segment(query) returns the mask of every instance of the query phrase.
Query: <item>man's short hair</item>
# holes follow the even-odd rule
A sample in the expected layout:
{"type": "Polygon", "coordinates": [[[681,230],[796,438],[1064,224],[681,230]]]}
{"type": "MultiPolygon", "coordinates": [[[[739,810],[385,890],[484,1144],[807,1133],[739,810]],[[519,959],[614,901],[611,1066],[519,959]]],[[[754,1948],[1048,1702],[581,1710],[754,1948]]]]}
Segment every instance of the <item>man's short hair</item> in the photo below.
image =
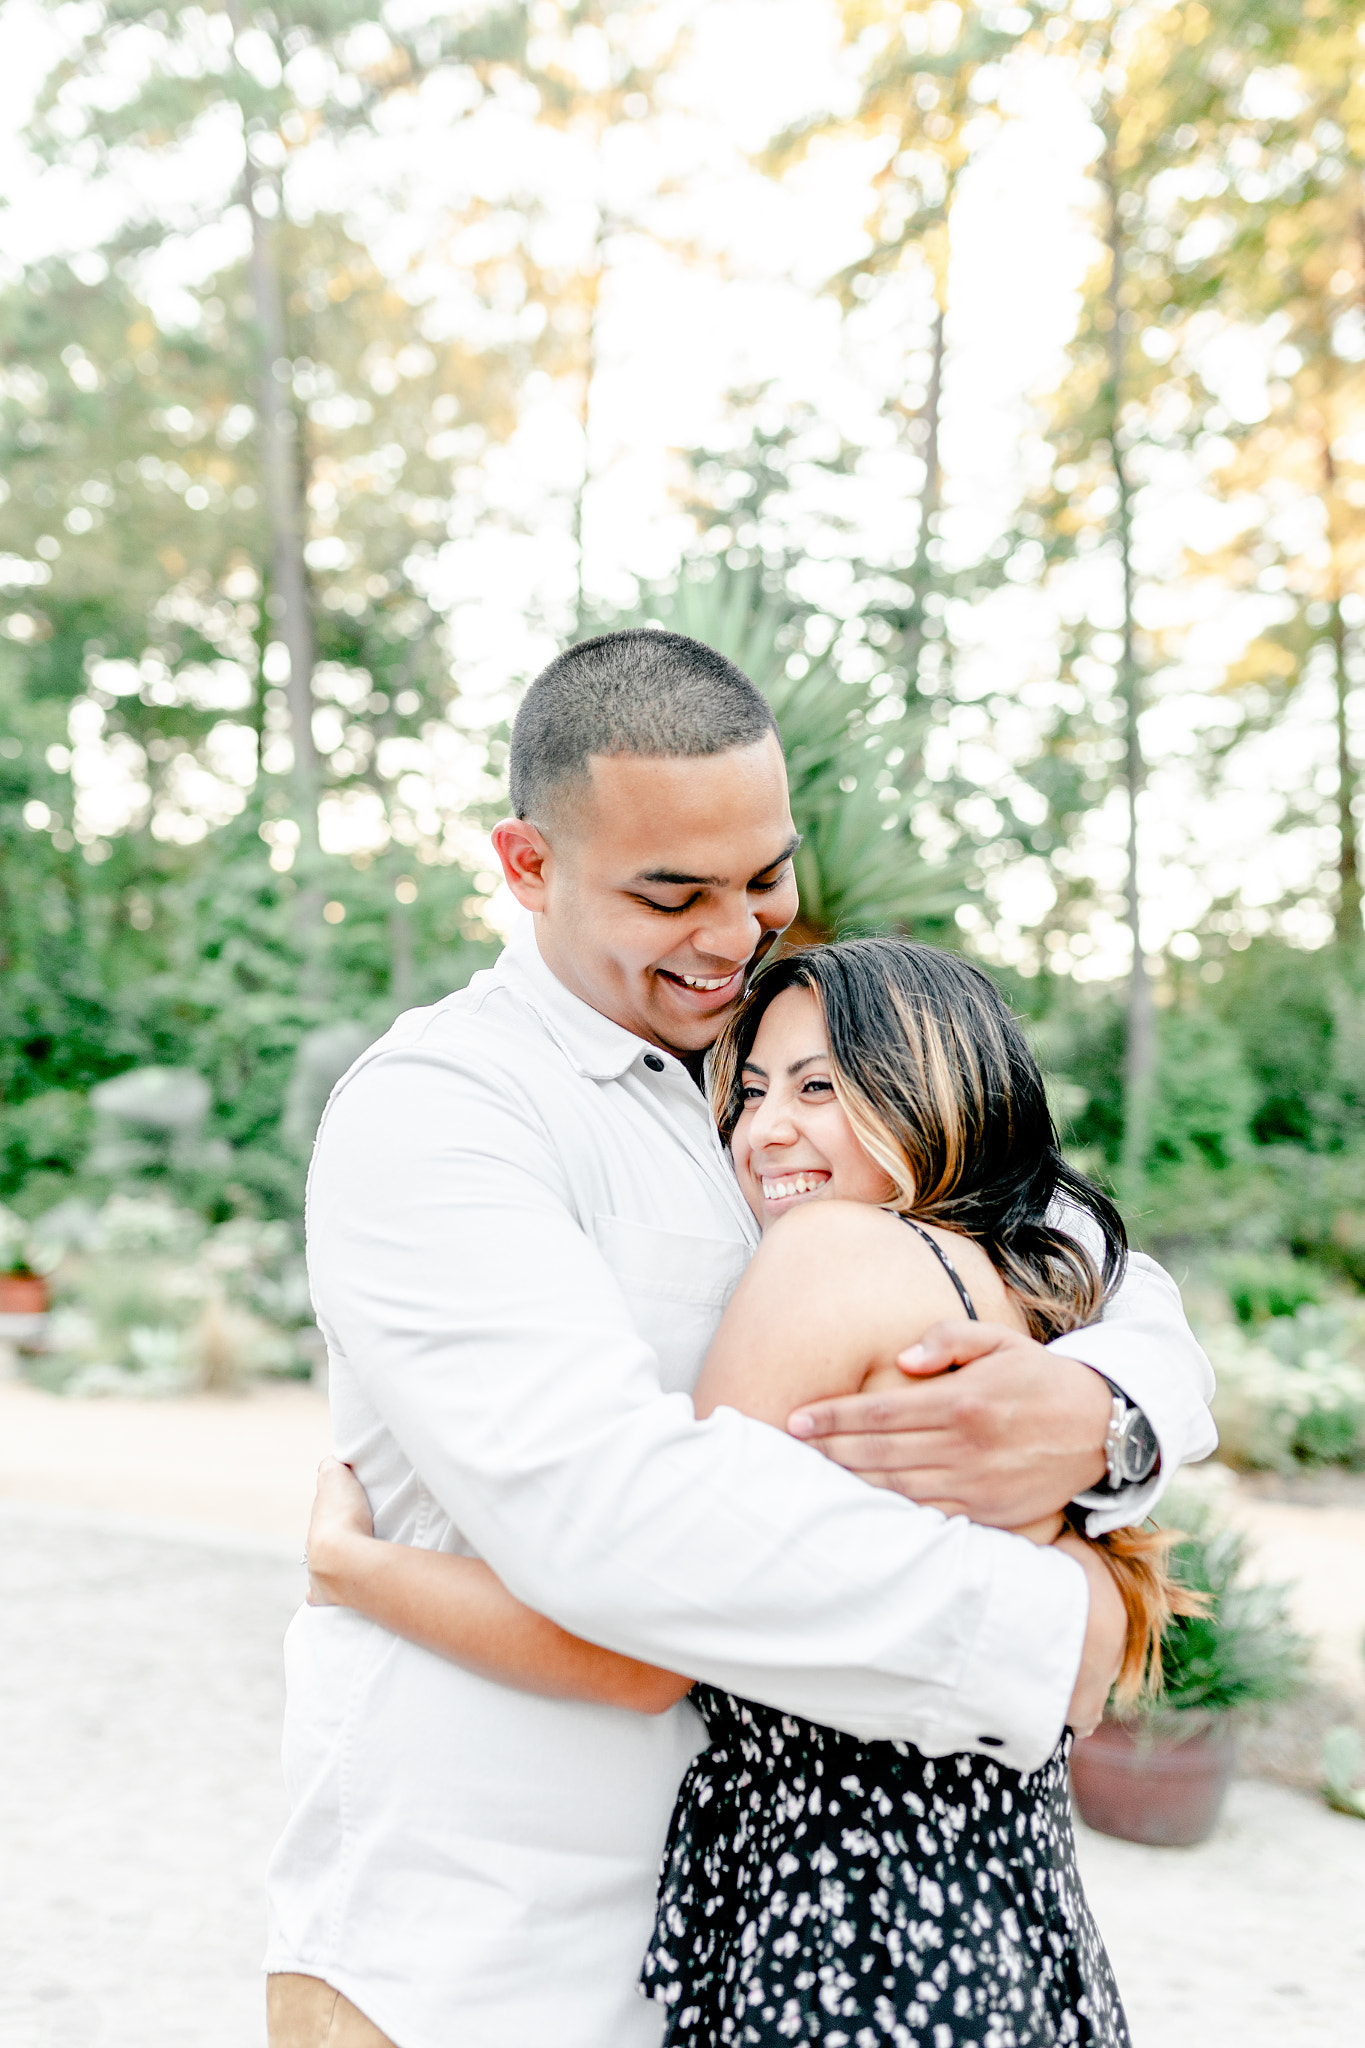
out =
{"type": "Polygon", "coordinates": [[[557,656],[530,686],[517,713],[512,730],[509,771],[511,801],[517,817],[543,821],[562,799],[567,784],[588,782],[590,756],[632,755],[657,759],[710,756],[756,743],[777,729],[771,708],[757,687],[728,659],[704,644],[677,633],[647,627],[614,632],[578,643],[557,656]]]}

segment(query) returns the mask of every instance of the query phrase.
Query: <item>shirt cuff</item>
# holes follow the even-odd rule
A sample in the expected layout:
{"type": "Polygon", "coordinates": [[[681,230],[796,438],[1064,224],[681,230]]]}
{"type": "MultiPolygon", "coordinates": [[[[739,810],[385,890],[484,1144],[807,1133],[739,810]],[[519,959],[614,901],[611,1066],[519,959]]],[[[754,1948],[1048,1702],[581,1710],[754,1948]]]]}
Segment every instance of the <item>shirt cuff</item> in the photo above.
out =
{"type": "Polygon", "coordinates": [[[1066,1333],[1047,1348],[1090,1367],[1115,1386],[1146,1415],[1158,1443],[1160,1458],[1156,1471],[1148,1480],[1123,1487],[1117,1492],[1099,1488],[1077,1495],[1077,1504],[1088,1510],[1085,1533],[1093,1539],[1120,1527],[1138,1525],[1152,1513],[1180,1464],[1207,1458],[1217,1446],[1217,1432],[1196,1386],[1153,1369],[1142,1354],[1159,1337],[1135,1331],[1117,1320],[1066,1333]]]}
{"type": "Polygon", "coordinates": [[[1088,1617],[1089,1589],[1081,1566],[1063,1552],[1002,1531],[976,1530],[977,1538],[991,1536],[999,1546],[999,1555],[991,1561],[985,1609],[975,1641],[943,1704],[933,1742],[918,1744],[934,1756],[972,1751],[995,1756],[1013,1770],[1037,1771],[1053,1753],[1062,1734],[1081,1663],[1088,1617]]]}

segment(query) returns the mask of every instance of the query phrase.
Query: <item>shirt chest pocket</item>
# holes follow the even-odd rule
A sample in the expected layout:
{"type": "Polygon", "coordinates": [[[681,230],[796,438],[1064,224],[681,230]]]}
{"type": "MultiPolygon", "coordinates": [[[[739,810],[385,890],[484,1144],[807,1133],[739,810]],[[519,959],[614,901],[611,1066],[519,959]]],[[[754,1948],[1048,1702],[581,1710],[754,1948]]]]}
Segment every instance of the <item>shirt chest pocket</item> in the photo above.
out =
{"type": "Polygon", "coordinates": [[[607,1214],[594,1217],[595,1240],[625,1294],[639,1334],[657,1352],[662,1390],[690,1392],[726,1304],[752,1256],[752,1248],[743,1242],[674,1233],[607,1214]]]}

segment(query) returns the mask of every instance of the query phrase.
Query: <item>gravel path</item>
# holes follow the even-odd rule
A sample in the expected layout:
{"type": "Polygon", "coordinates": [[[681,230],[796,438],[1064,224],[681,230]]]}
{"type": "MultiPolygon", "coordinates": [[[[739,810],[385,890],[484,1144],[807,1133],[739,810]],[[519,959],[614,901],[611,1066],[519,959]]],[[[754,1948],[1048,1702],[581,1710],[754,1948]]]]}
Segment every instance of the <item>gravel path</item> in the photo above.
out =
{"type": "Polygon", "coordinates": [[[0,1931],[0,2048],[261,2048],[264,2036],[259,1960],[263,1945],[262,1870],[285,1809],[279,1762],[280,1640],[300,1593],[301,1572],[278,1554],[129,1533],[108,1521],[0,1508],[0,1931]]]}
{"type": "MultiPolygon", "coordinates": [[[[153,1531],[113,1518],[11,1503],[0,1511],[0,2048],[261,2048],[261,1872],[284,1809],[279,1770],[280,1638],[300,1591],[300,1570],[277,1544],[153,1531]]],[[[1141,2048],[1357,2048],[1365,2006],[1365,1827],[1278,1786],[1242,1782],[1216,1839],[1198,1851],[1152,1851],[1087,1835],[1081,1857],[1141,2048]]]]}

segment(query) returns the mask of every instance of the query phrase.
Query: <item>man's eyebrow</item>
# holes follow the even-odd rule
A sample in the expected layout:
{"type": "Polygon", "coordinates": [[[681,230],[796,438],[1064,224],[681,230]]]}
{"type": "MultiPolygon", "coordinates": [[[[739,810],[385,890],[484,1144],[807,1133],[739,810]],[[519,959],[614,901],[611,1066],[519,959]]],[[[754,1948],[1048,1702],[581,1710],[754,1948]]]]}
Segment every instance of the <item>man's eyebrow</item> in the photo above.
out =
{"type": "Polygon", "coordinates": [[[634,877],[635,881],[671,886],[699,886],[722,887],[726,886],[725,878],[714,876],[701,876],[656,869],[640,872],[634,877]]]}
{"type": "Polygon", "coordinates": [[[757,870],[753,879],[766,875],[790,860],[801,843],[801,833],[795,833],[784,849],[774,860],[757,870]]]}
{"type": "MultiPolygon", "coordinates": [[[[688,874],[660,869],[639,872],[635,877],[635,881],[667,886],[692,887],[701,886],[718,888],[728,886],[728,878],[688,874]]],[[[758,870],[752,879],[767,875],[790,859],[801,842],[801,834],[796,834],[778,856],[758,870]]]]}

